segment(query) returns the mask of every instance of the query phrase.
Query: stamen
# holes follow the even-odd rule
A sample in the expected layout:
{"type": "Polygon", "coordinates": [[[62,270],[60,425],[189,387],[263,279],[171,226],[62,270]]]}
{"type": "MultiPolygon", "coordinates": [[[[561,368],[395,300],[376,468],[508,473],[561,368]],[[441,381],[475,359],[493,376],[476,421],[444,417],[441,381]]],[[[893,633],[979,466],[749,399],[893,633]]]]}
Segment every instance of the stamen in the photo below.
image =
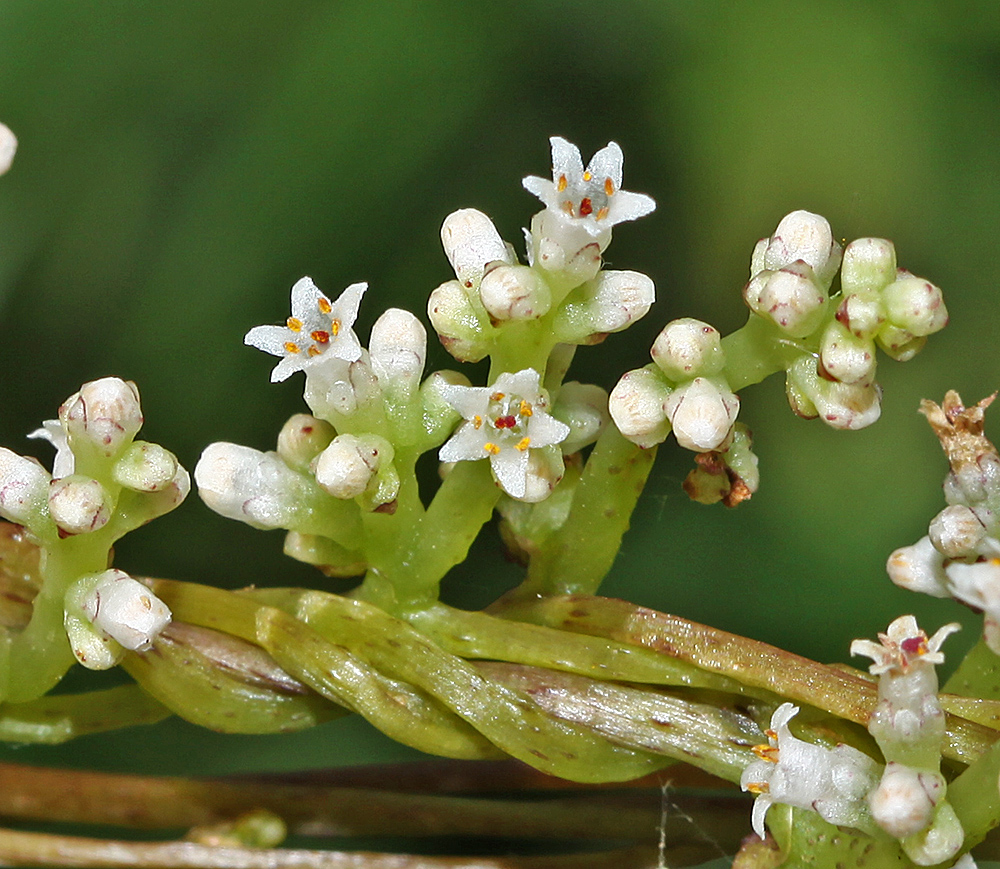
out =
{"type": "Polygon", "coordinates": [[[481,428],[483,421],[481,415],[475,415],[472,420],[474,427],[474,429],[478,430],[481,428]]]}
{"type": "Polygon", "coordinates": [[[505,398],[505,394],[501,392],[494,392],[490,397],[490,401],[501,401],[505,398]]]}
{"type": "Polygon", "coordinates": [[[615,191],[613,182],[610,177],[606,179],[604,185],[604,189],[607,196],[613,195],[615,191]]]}
{"type": "Polygon", "coordinates": [[[286,321],[286,325],[289,330],[297,333],[301,331],[303,325],[302,321],[297,318],[293,317],[289,317],[286,321]]]}
{"type": "Polygon", "coordinates": [[[319,311],[325,315],[330,313],[332,309],[332,305],[328,299],[324,297],[320,297],[317,303],[319,311]]]}
{"type": "Polygon", "coordinates": [[[766,782],[755,783],[751,782],[744,787],[746,791],[753,794],[765,794],[769,793],[769,784],[766,782]]]}
{"type": "Polygon", "coordinates": [[[589,216],[593,211],[593,205],[591,199],[585,196],[581,201],[579,211],[581,217],[589,216]]]}
{"type": "Polygon", "coordinates": [[[332,319],[331,324],[330,332],[334,337],[338,336],[341,328],[341,321],[338,319],[332,319]]]}
{"type": "Polygon", "coordinates": [[[777,747],[768,745],[754,745],[751,749],[755,756],[763,760],[773,763],[778,763],[779,751],[777,747]]]}
{"type": "Polygon", "coordinates": [[[291,354],[296,354],[300,352],[300,348],[296,344],[292,342],[287,342],[283,345],[286,353],[291,354]]]}
{"type": "Polygon", "coordinates": [[[330,340],[330,333],[320,330],[316,330],[311,333],[311,338],[316,342],[320,344],[327,344],[330,340]]]}
{"type": "Polygon", "coordinates": [[[513,428],[517,423],[517,418],[513,415],[505,415],[507,416],[498,417],[494,420],[494,424],[497,429],[508,429],[513,428]]]}
{"type": "Polygon", "coordinates": [[[310,345],[307,352],[310,357],[314,357],[322,354],[323,351],[314,344],[310,345]]]}
{"type": "Polygon", "coordinates": [[[778,736],[777,732],[770,728],[764,731],[764,732],[767,737],[772,740],[777,741],[778,736]]]}
{"type": "Polygon", "coordinates": [[[567,200],[562,203],[562,209],[566,212],[572,216],[574,215],[574,207],[572,201],[567,200]]]}
{"type": "Polygon", "coordinates": [[[529,449],[531,441],[529,437],[525,436],[516,446],[516,450],[517,449],[522,452],[529,449]]]}
{"type": "Polygon", "coordinates": [[[610,209],[606,206],[602,206],[598,211],[595,219],[599,221],[607,218],[610,209]]]}
{"type": "Polygon", "coordinates": [[[557,188],[558,192],[563,192],[566,188],[568,184],[565,174],[564,174],[559,177],[557,184],[557,188]]]}
{"type": "Polygon", "coordinates": [[[522,399],[520,405],[519,410],[519,414],[523,417],[531,417],[533,414],[532,406],[527,401],[522,399]]]}
{"type": "Polygon", "coordinates": [[[491,455],[498,455],[501,451],[499,446],[495,444],[490,442],[486,442],[483,446],[485,452],[491,455]]]}
{"type": "Polygon", "coordinates": [[[900,644],[901,649],[908,657],[916,657],[926,654],[928,650],[925,639],[927,638],[919,637],[910,637],[903,640],[900,644]]]}
{"type": "Polygon", "coordinates": [[[584,181],[587,182],[591,181],[593,176],[592,175],[589,171],[585,171],[582,176],[584,181]]]}

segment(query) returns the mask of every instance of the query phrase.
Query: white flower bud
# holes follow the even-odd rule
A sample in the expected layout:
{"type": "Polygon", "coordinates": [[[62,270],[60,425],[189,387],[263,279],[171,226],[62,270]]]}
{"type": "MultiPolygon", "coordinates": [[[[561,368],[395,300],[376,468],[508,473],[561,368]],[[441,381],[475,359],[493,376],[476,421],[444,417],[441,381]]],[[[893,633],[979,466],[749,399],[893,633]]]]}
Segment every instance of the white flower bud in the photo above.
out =
{"type": "Polygon", "coordinates": [[[291,469],[274,453],[263,453],[249,447],[222,442],[209,445],[204,451],[195,469],[195,479],[199,489],[199,495],[209,508],[226,517],[239,520],[257,528],[290,528],[295,522],[300,510],[307,511],[314,492],[307,479],[291,469]]]}
{"type": "Polygon", "coordinates": [[[362,350],[361,358],[350,363],[334,358],[323,364],[308,369],[303,397],[315,416],[326,418],[333,414],[348,416],[353,414],[360,408],[380,398],[381,392],[371,366],[367,351],[362,350]]]}
{"type": "Polygon", "coordinates": [[[179,468],[178,460],[172,453],[161,446],[146,442],[133,442],[116,462],[112,470],[112,476],[115,482],[124,487],[138,492],[154,492],[164,490],[174,482],[179,468]]]}
{"type": "Polygon", "coordinates": [[[14,158],[17,147],[17,139],[11,130],[5,125],[0,122],[0,175],[5,174],[11,166],[14,158]]]}
{"type": "Polygon", "coordinates": [[[754,253],[752,274],[762,270],[782,270],[798,260],[808,264],[815,273],[816,280],[824,287],[828,287],[840,263],[841,253],[840,245],[835,241],[829,223],[822,216],[801,210],[786,215],[779,223],[774,233],[765,246],[759,241],[754,253]]]}
{"type": "Polygon", "coordinates": [[[81,534],[97,531],[107,523],[112,513],[112,503],[108,494],[97,480],[81,475],[75,474],[50,482],[48,503],[50,515],[60,530],[69,535],[81,534]]]}
{"type": "Polygon", "coordinates": [[[948,592],[959,601],[983,611],[984,615],[984,639],[991,650],[1000,655],[1000,558],[992,558],[986,561],[970,564],[959,562],[952,562],[945,568],[948,592]]]}
{"type": "Polygon", "coordinates": [[[937,597],[948,597],[947,578],[944,569],[944,556],[934,546],[929,537],[925,536],[915,544],[898,549],[892,553],[887,562],[886,569],[891,581],[899,587],[937,597]]]}
{"type": "Polygon", "coordinates": [[[858,338],[838,322],[833,321],[824,330],[820,345],[820,361],[827,375],[840,382],[850,384],[870,384],[875,376],[876,362],[875,344],[870,340],[858,338]]]}
{"type": "Polygon", "coordinates": [[[664,441],[672,429],[664,411],[664,405],[672,391],[658,372],[648,367],[628,372],[620,379],[609,396],[609,413],[623,436],[640,447],[649,448],[664,441]]]}
{"type": "Polygon", "coordinates": [[[479,293],[484,306],[494,321],[538,319],[548,313],[552,300],[551,293],[546,283],[532,268],[520,265],[497,264],[487,269],[480,284],[479,293]]]}
{"type": "Polygon", "coordinates": [[[560,445],[563,454],[569,455],[596,441],[609,420],[608,407],[608,393],[599,386],[572,381],[563,384],[559,391],[552,413],[554,417],[569,426],[570,433],[560,445]]]}
{"type": "Polygon", "coordinates": [[[906,331],[919,338],[935,333],[944,327],[948,321],[948,315],[940,289],[929,282],[905,273],[897,280],[885,288],[882,295],[888,319],[897,327],[906,331]]]}
{"type": "Polygon", "coordinates": [[[547,499],[563,477],[565,469],[560,447],[543,447],[529,452],[525,478],[525,492],[516,499],[528,503],[537,503],[547,499]]]}
{"type": "Polygon", "coordinates": [[[609,333],[621,331],[646,314],[655,300],[655,286],[648,276],[632,271],[602,271],[596,277],[571,293],[555,317],[552,330],[560,340],[567,343],[595,343],[609,333]]]}
{"type": "Polygon", "coordinates": [[[841,284],[845,297],[855,293],[870,294],[878,291],[895,280],[897,269],[895,251],[892,242],[885,239],[875,238],[861,238],[850,242],[844,250],[841,271],[841,284]]]}
{"type": "Polygon", "coordinates": [[[47,511],[50,476],[38,462],[20,455],[6,448],[0,447],[0,516],[10,521],[29,527],[40,519],[47,511]]]}
{"type": "Polygon", "coordinates": [[[547,209],[533,216],[529,236],[530,264],[545,271],[554,287],[563,291],[591,280],[600,271],[601,255],[611,241],[611,231],[610,226],[594,234],[587,226],[564,218],[556,212],[547,209]]]}
{"type": "Polygon", "coordinates": [[[454,429],[461,416],[445,398],[450,386],[459,386],[470,387],[471,383],[465,375],[459,372],[450,370],[439,370],[429,375],[421,386],[420,392],[423,409],[423,419],[425,432],[434,442],[442,443],[454,429]]]}
{"type": "Polygon", "coordinates": [[[828,300],[824,289],[817,281],[811,266],[801,261],[795,261],[777,271],[764,271],[757,274],[744,288],[744,300],[753,311],[771,320],[788,335],[795,338],[804,338],[813,333],[823,321],[828,300]]]}
{"type": "Polygon", "coordinates": [[[691,318],[682,318],[668,323],[656,338],[651,350],[652,359],[668,378],[679,382],[698,376],[714,376],[722,371],[725,363],[719,331],[703,321],[691,318]]]}
{"type": "Polygon", "coordinates": [[[513,263],[508,248],[488,216],[478,210],[469,208],[455,211],[445,219],[441,229],[442,245],[460,283],[468,288],[474,287],[482,277],[487,265],[495,261],[513,263]]]}
{"type": "Polygon", "coordinates": [[[739,410],[739,398],[726,388],[707,378],[699,377],[675,389],[663,404],[664,411],[671,424],[675,436],[679,445],[696,452],[715,450],[722,446],[729,434],[739,410]]]}
{"type": "Polygon", "coordinates": [[[137,387],[134,383],[113,377],[109,377],[86,383],[59,408],[59,415],[71,444],[89,443],[104,457],[112,457],[132,440],[143,422],[137,387]]]}
{"type": "Polygon", "coordinates": [[[427,310],[428,317],[442,344],[454,358],[460,361],[475,362],[480,360],[488,353],[489,345],[484,339],[478,317],[466,292],[458,281],[447,281],[430,293],[427,310]]]}
{"type": "Polygon", "coordinates": [[[903,362],[909,361],[922,349],[926,342],[926,337],[919,337],[910,332],[886,321],[880,328],[876,336],[876,342],[890,358],[896,361],[903,362]]]}
{"type": "Polygon", "coordinates": [[[317,458],[315,472],[317,481],[322,488],[336,498],[349,499],[363,494],[378,470],[381,460],[379,447],[372,436],[359,437],[345,433],[335,438],[330,444],[317,458]]]}
{"type": "Polygon", "coordinates": [[[399,386],[408,393],[419,385],[423,372],[426,354],[427,337],[425,328],[411,312],[397,308],[388,308],[378,319],[372,327],[369,344],[369,351],[372,368],[380,383],[386,386],[399,386]]]}
{"type": "Polygon", "coordinates": [[[965,832],[952,805],[942,801],[936,808],[929,827],[901,842],[903,851],[912,862],[921,866],[930,866],[947,863],[961,850],[965,841],[965,832]]]}
{"type": "Polygon", "coordinates": [[[118,569],[109,569],[101,574],[89,592],[83,595],[79,602],[84,613],[94,625],[127,649],[141,651],[149,648],[153,640],[171,620],[171,610],[145,586],[118,569]]]}
{"type": "Polygon", "coordinates": [[[914,835],[924,829],[930,824],[936,804],[944,794],[945,783],[942,777],[928,770],[920,771],[899,763],[892,762],[887,765],[879,785],[869,796],[869,805],[876,823],[891,836],[900,839],[914,835]]]}
{"type": "Polygon", "coordinates": [[[795,412],[808,418],[818,416],[828,425],[836,429],[857,430],[874,423],[880,415],[880,401],[881,391],[877,384],[869,383],[850,384],[830,381],[819,376],[817,362],[811,355],[804,354],[788,368],[786,390],[790,405],[795,412]]]}
{"type": "Polygon", "coordinates": [[[836,312],[836,320],[856,337],[860,339],[873,339],[885,322],[884,309],[880,298],[875,296],[867,296],[852,294],[844,298],[836,312]]]}
{"type": "Polygon", "coordinates": [[[943,509],[931,522],[929,528],[929,537],[935,548],[947,558],[958,559],[977,555],[979,545],[986,536],[986,529],[973,510],[966,505],[956,504],[943,509]]]}
{"type": "Polygon", "coordinates": [[[335,436],[336,432],[332,425],[311,415],[299,413],[294,415],[287,420],[279,433],[277,441],[277,454],[289,467],[306,472],[318,454],[326,448],[335,436]]]}

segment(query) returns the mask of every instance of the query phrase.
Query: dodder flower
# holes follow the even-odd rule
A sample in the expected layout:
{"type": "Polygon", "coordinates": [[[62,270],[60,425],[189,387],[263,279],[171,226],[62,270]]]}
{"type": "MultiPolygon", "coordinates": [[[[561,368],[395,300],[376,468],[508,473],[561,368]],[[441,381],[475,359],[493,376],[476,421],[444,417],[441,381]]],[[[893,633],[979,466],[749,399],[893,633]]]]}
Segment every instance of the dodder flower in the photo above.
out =
{"type": "Polygon", "coordinates": [[[357,316],[361,299],[367,288],[367,283],[356,283],[347,287],[336,301],[331,302],[316,286],[310,277],[303,277],[291,289],[291,315],[283,326],[266,325],[255,327],[246,334],[244,343],[282,358],[271,373],[270,382],[283,381],[296,371],[302,370],[319,361],[334,358],[350,363],[361,359],[361,345],[352,328],[357,316]]]}
{"type": "Polygon", "coordinates": [[[762,839],[765,835],[764,820],[768,809],[774,802],[814,810],[830,823],[837,825],[856,826],[863,821],[866,808],[865,797],[875,780],[877,766],[871,758],[854,748],[841,743],[832,750],[795,738],[787,725],[800,709],[790,703],[784,703],[774,711],[767,734],[769,742],[752,749],[759,759],[748,765],[741,776],[741,789],[757,794],[752,813],[752,828],[762,839]]]}
{"type": "Polygon", "coordinates": [[[656,204],[650,196],[621,190],[623,154],[619,145],[613,141],[596,153],[584,170],[580,151],[576,146],[561,137],[551,137],[553,173],[552,181],[536,176],[523,178],[523,186],[541,200],[549,210],[557,213],[585,228],[591,235],[596,236],[617,223],[637,219],[654,210],[656,204]]]}
{"type": "Polygon", "coordinates": [[[441,387],[441,395],[465,420],[439,452],[439,459],[443,462],[489,459],[493,473],[502,489],[511,497],[524,499],[527,489],[530,451],[562,442],[570,434],[570,428],[547,413],[548,402],[540,387],[539,374],[532,368],[515,373],[502,373],[491,387],[471,387],[448,385],[441,387]]]}

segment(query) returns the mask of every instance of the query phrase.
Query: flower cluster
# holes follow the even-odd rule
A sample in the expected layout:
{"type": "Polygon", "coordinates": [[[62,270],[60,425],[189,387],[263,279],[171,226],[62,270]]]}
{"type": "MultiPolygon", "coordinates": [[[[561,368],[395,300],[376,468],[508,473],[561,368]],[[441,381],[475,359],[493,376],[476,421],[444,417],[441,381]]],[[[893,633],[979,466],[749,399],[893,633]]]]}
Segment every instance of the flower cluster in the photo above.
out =
{"type": "MultiPolygon", "coordinates": [[[[120,571],[106,571],[112,544],[126,533],[177,507],[191,488],[188,474],[172,454],[159,445],[134,440],[143,420],[136,385],[116,378],[107,378],[86,383],[60,407],[58,419],[45,422],[32,436],[49,440],[57,449],[51,475],[33,460],[0,447],[0,516],[25,527],[49,554],[42,564],[47,597],[65,595],[65,626],[76,658],[89,668],[104,669],[120,661],[125,648],[137,649],[149,643],[169,620],[169,611],[146,589],[120,571]]],[[[63,618],[63,613],[35,606],[36,618],[63,618]]]]}
{"type": "Polygon", "coordinates": [[[993,396],[966,408],[957,392],[947,394],[941,406],[929,401],[923,403],[922,409],[948,456],[950,468],[944,484],[945,497],[949,505],[934,517],[925,536],[914,544],[896,550],[888,559],[887,570],[893,582],[902,587],[939,597],[951,597],[984,612],[984,639],[994,652],[1000,653],[1000,519],[1000,455],[984,433],[984,412],[993,400],[993,396]]]}

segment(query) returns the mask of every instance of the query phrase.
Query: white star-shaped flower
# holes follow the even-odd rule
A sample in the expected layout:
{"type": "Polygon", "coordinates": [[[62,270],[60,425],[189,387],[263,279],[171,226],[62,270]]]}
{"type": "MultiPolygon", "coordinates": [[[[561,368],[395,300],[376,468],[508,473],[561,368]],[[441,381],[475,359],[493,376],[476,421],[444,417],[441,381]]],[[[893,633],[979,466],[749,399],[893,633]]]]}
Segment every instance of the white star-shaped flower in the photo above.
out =
{"type": "Polygon", "coordinates": [[[513,498],[523,498],[526,492],[530,450],[557,444],[566,439],[570,432],[570,428],[547,413],[548,402],[540,387],[538,372],[529,368],[518,372],[501,374],[491,387],[471,387],[449,385],[442,388],[442,396],[465,420],[440,450],[439,459],[443,462],[489,459],[492,471],[501,488],[513,498]]]}
{"type": "Polygon", "coordinates": [[[537,176],[523,178],[523,186],[541,200],[548,209],[584,227],[594,236],[618,223],[639,218],[655,210],[655,201],[647,195],[621,190],[623,157],[621,147],[613,141],[595,154],[585,170],[579,148],[561,137],[552,137],[550,141],[552,150],[553,177],[551,181],[537,176]]]}
{"type": "Polygon", "coordinates": [[[831,749],[795,738],[789,730],[789,722],[799,712],[799,708],[790,703],[784,703],[777,708],[771,717],[767,744],[755,746],[752,751],[759,759],[749,764],[741,776],[741,789],[757,795],[752,812],[752,826],[757,835],[764,839],[766,813],[772,804],[780,803],[815,811],[832,824],[853,826],[858,823],[865,809],[865,796],[878,779],[876,763],[865,754],[843,743],[831,749]]]}
{"type": "Polygon", "coordinates": [[[316,286],[310,277],[303,277],[291,289],[291,315],[283,326],[266,325],[253,328],[245,336],[244,343],[282,358],[271,373],[270,382],[283,381],[296,371],[303,370],[316,363],[334,358],[350,363],[361,359],[361,345],[352,328],[357,316],[361,299],[367,288],[367,283],[356,283],[347,287],[336,301],[331,302],[316,286]]]}
{"type": "Polygon", "coordinates": [[[872,658],[873,662],[869,669],[873,675],[880,675],[894,671],[898,674],[905,674],[915,665],[938,665],[944,662],[944,656],[940,649],[945,639],[960,628],[959,623],[950,623],[942,627],[930,638],[920,629],[914,616],[907,615],[896,618],[888,627],[887,632],[878,634],[879,643],[864,639],[857,639],[852,642],[850,649],[852,655],[862,655],[872,658]]]}

